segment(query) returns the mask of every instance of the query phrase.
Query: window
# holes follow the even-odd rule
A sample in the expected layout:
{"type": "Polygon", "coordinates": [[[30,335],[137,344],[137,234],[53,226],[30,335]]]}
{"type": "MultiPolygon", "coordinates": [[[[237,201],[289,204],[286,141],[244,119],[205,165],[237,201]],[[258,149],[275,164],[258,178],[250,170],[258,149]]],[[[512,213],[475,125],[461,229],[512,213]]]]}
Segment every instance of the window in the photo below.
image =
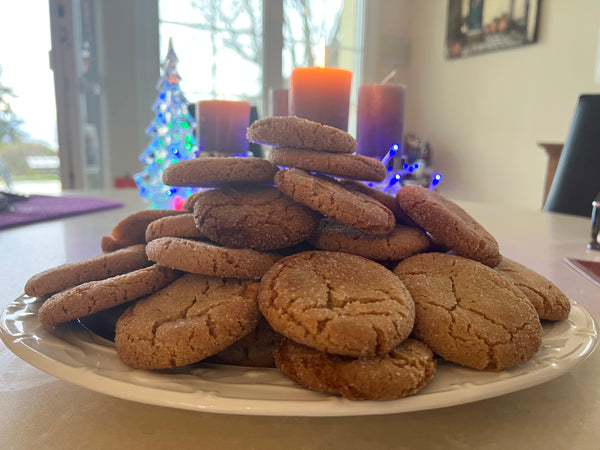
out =
{"type": "Polygon", "coordinates": [[[169,39],[173,39],[174,49],[179,58],[179,72],[182,78],[181,86],[190,102],[213,98],[220,98],[248,101],[258,109],[260,115],[265,116],[268,110],[266,103],[268,90],[272,88],[285,88],[293,68],[315,65],[314,56],[320,41],[324,37],[327,48],[327,65],[352,70],[355,85],[359,81],[362,41],[362,27],[361,23],[363,0],[283,0],[229,0],[217,2],[209,0],[159,0],[159,12],[161,59],[166,56],[169,39]],[[264,40],[264,36],[273,32],[272,40],[280,40],[280,46],[264,40]],[[271,54],[276,48],[282,49],[280,56],[271,54]],[[263,26],[265,10],[267,23],[263,26]],[[264,61],[262,48],[266,48],[264,61]],[[275,77],[266,75],[275,73],[275,77]]]}

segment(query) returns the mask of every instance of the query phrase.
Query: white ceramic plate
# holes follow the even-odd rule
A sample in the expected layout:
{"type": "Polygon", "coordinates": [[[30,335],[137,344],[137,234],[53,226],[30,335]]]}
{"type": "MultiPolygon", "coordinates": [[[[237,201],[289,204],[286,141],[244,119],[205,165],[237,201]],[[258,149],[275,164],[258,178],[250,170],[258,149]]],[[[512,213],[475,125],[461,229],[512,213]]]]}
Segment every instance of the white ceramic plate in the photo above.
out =
{"type": "Polygon", "coordinates": [[[133,369],[123,364],[116,355],[113,343],[97,335],[78,323],[72,323],[52,328],[42,327],[37,318],[38,301],[23,295],[10,304],[1,316],[0,337],[9,349],[22,359],[45,372],[74,384],[109,395],[138,402],[184,409],[220,413],[256,415],[305,416],[345,416],[387,414],[431,409],[467,403],[493,397],[527,388],[550,380],[568,371],[590,355],[597,343],[597,327],[593,319],[583,307],[574,303],[568,320],[544,324],[543,346],[533,359],[515,368],[497,373],[477,371],[442,362],[431,382],[417,394],[394,401],[353,401],[307,390],[290,381],[276,369],[259,369],[211,364],[203,364],[172,371],[145,371],[133,369]]]}

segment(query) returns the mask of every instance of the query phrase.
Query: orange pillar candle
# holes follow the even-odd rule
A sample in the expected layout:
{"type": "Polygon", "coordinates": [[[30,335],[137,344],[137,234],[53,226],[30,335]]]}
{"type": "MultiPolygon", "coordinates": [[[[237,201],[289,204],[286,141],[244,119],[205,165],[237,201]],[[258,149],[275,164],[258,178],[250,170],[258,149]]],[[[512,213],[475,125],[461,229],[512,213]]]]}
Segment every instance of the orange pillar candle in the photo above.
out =
{"type": "Polygon", "coordinates": [[[397,144],[402,148],[403,138],[404,118],[405,86],[398,84],[372,84],[359,87],[357,110],[357,153],[364,155],[381,159],[385,156],[392,145],[397,144]]]}
{"type": "Polygon", "coordinates": [[[221,155],[225,156],[246,155],[248,151],[248,144],[246,133],[250,118],[250,103],[242,101],[210,100],[197,102],[198,143],[200,156],[221,155]]]}
{"type": "Polygon", "coordinates": [[[352,77],[352,72],[344,69],[325,67],[310,67],[306,68],[297,68],[292,71],[290,82],[289,111],[290,115],[297,116],[347,131],[348,127],[349,102],[352,77]]]}

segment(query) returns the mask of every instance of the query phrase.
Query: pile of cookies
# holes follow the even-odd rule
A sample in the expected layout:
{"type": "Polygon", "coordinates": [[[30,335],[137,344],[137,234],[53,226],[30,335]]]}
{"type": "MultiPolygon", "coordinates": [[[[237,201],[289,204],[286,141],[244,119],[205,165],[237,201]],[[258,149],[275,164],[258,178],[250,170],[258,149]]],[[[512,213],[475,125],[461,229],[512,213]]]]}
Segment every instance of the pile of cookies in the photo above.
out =
{"type": "Polygon", "coordinates": [[[122,219],[101,241],[102,255],[49,270],[29,279],[24,293],[40,298],[39,321],[48,326],[116,310],[114,337],[117,354],[126,364],[139,369],[164,369],[205,362],[277,368],[291,379],[307,388],[355,399],[384,400],[397,399],[417,392],[434,377],[438,358],[478,370],[504,370],[531,359],[541,346],[542,320],[560,320],[568,317],[571,302],[548,279],[501,255],[496,240],[462,208],[437,193],[419,186],[405,186],[393,197],[368,186],[365,181],[383,181],[386,167],[378,160],[354,154],[355,140],[343,131],[295,117],[273,117],[256,121],[247,131],[248,140],[272,147],[267,158],[200,158],[179,162],[165,170],[162,181],[171,186],[191,186],[204,188],[186,199],[183,211],[144,210],[122,219]]]}

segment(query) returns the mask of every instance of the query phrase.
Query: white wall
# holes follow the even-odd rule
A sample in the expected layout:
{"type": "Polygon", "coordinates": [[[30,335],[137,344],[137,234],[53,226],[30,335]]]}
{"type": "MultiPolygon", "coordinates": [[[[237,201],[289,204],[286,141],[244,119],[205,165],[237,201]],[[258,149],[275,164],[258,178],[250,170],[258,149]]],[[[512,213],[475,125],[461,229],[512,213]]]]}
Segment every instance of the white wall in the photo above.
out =
{"type": "Polygon", "coordinates": [[[458,199],[482,201],[528,209],[541,208],[547,158],[537,142],[564,142],[578,97],[582,93],[599,93],[600,86],[594,82],[594,77],[600,25],[600,2],[596,0],[546,0],[541,2],[537,43],[528,46],[453,60],[444,59],[447,4],[446,0],[409,1],[380,0],[376,10],[378,27],[382,33],[367,49],[380,56],[377,70],[369,69],[366,82],[373,82],[390,70],[382,65],[383,57],[391,49],[385,48],[396,37],[409,38],[410,44],[408,67],[398,72],[398,81],[407,84],[406,131],[413,132],[432,143],[434,167],[445,176],[439,191],[458,199]]]}

